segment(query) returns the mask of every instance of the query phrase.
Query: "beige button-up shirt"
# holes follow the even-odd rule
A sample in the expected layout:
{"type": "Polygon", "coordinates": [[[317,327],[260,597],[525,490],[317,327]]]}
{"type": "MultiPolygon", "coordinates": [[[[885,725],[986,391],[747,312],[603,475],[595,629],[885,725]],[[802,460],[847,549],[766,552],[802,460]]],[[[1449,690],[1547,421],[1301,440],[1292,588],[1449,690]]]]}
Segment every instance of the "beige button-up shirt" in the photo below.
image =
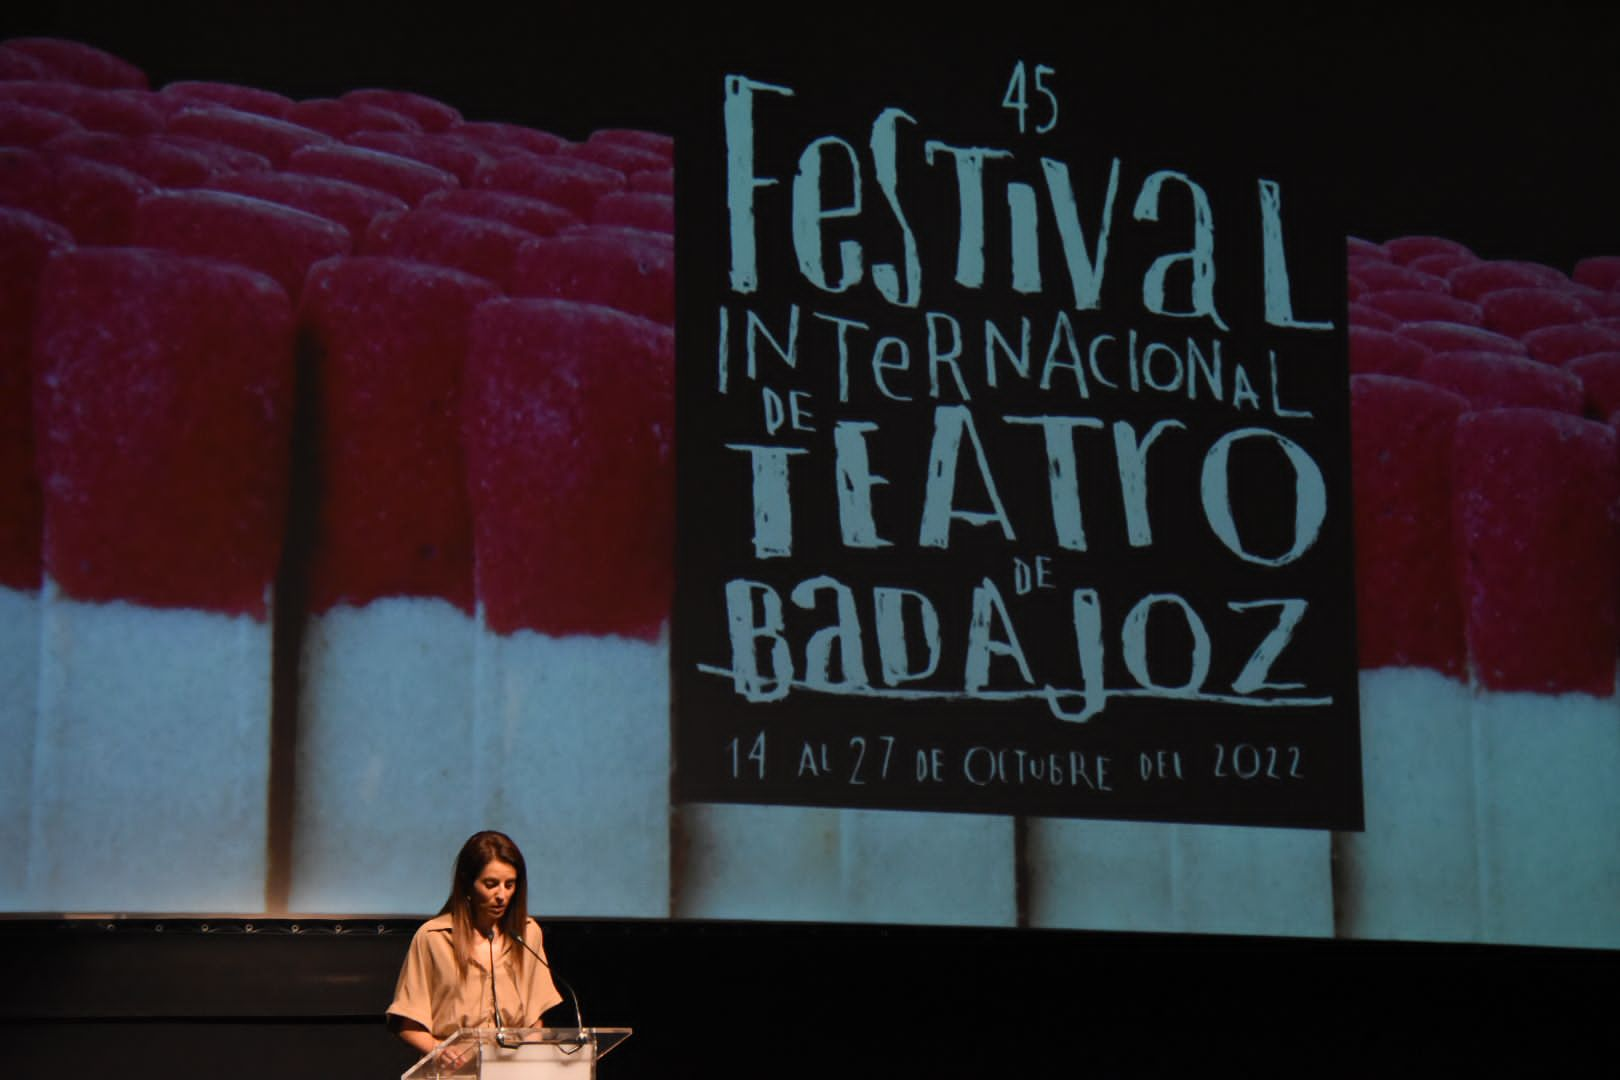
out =
{"type": "MultiPolygon", "coordinates": [[[[387,1010],[390,1017],[402,1017],[422,1024],[439,1040],[462,1028],[494,1027],[490,971],[490,947],[480,939],[472,953],[464,980],[459,974],[452,943],[452,919],[447,913],[426,922],[415,934],[397,983],[394,1000],[387,1010]]],[[[498,998],[503,1025],[513,1027],[539,1027],[541,1014],[562,1000],[545,965],[508,938],[496,944],[494,998],[498,998]],[[518,959],[520,954],[526,958],[520,978],[518,959]]],[[[544,957],[540,927],[531,919],[526,924],[525,941],[544,957]]]]}

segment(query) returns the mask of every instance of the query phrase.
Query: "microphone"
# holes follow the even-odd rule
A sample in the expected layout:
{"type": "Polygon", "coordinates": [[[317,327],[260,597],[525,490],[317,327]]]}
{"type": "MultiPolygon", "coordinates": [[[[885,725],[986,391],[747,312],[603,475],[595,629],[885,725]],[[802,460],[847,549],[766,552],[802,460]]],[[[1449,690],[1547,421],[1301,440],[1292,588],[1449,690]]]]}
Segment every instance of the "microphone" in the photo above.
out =
{"type": "Polygon", "coordinates": [[[547,970],[555,982],[559,983],[573,1001],[579,1042],[583,1044],[587,1039],[584,1030],[579,996],[570,984],[560,976],[541,953],[526,942],[526,934],[521,934],[517,939],[523,947],[537,959],[547,970]]]}
{"type": "Polygon", "coordinates": [[[491,928],[484,933],[489,944],[491,993],[496,1033],[496,1044],[504,1049],[511,1049],[507,1046],[505,1033],[496,991],[497,977],[497,970],[494,949],[495,930],[491,928]]]}

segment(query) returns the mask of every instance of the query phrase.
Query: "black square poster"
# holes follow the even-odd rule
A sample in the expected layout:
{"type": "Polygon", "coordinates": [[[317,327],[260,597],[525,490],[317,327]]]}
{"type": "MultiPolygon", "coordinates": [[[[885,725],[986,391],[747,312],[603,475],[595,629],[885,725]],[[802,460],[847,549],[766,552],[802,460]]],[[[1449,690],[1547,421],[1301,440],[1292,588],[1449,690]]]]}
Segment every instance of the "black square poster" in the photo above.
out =
{"type": "Polygon", "coordinates": [[[1154,96],[1151,72],[1108,78],[1031,53],[958,50],[951,54],[719,58],[699,80],[699,123],[679,144],[678,581],[672,640],[676,799],[1354,829],[1361,825],[1349,475],[1343,219],[1319,156],[1260,117],[1224,115],[1228,103],[1154,96]]]}

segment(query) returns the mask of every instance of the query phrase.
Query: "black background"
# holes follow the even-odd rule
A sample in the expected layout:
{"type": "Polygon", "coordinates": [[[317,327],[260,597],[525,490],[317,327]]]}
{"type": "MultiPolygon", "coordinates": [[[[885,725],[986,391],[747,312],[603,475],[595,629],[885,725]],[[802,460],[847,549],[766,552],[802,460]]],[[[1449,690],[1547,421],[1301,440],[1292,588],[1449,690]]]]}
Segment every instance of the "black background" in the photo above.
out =
{"type": "MultiPolygon", "coordinates": [[[[1457,1074],[1462,1068],[1527,1066],[1538,1072],[1611,1051],[1613,954],[1545,949],[1043,931],[570,921],[548,924],[547,952],[581,996],[587,1025],[635,1027],[633,1036],[600,1065],[604,1078],[686,1077],[1161,1076],[1188,1070],[1270,1076],[1457,1074]]],[[[414,923],[356,917],[347,920],[87,919],[0,922],[0,942],[12,974],[0,991],[0,1019],[8,1070],[15,1076],[394,1077],[411,1065],[412,1055],[380,1022],[414,923]]]]}

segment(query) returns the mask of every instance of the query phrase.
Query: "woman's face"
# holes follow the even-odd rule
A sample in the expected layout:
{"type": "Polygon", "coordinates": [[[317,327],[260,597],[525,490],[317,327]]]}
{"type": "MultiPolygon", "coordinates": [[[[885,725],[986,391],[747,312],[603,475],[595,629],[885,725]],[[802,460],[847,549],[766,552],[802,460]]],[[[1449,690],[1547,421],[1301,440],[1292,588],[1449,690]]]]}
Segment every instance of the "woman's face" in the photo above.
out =
{"type": "Polygon", "coordinates": [[[486,931],[499,922],[512,898],[517,886],[517,871],[512,865],[500,860],[490,860],[480,872],[474,882],[472,901],[474,918],[480,928],[486,931]]]}

